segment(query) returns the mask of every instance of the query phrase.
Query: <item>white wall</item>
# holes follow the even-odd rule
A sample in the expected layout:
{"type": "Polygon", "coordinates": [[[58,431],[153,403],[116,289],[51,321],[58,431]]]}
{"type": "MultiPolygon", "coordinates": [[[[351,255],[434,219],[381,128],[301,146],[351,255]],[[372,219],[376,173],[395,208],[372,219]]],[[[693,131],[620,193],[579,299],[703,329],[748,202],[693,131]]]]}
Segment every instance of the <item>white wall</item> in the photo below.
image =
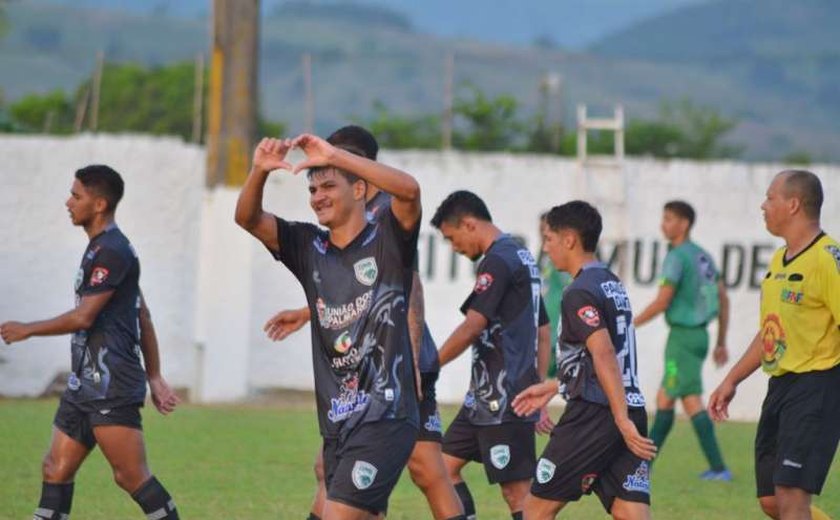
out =
{"type": "MultiPolygon", "coordinates": [[[[72,303],[70,282],[85,242],[83,234],[69,226],[61,206],[75,166],[95,161],[109,162],[126,176],[127,194],[118,218],[140,251],[144,285],[162,341],[166,376],[179,386],[190,387],[199,399],[215,401],[240,399],[256,389],[274,387],[308,389],[313,386],[308,328],[276,345],[263,337],[262,325],[276,310],[304,305],[303,293],[295,279],[254,240],[236,228],[231,220],[237,191],[225,187],[208,192],[202,187],[203,151],[174,141],[145,138],[86,137],[66,140],[0,139],[0,184],[0,219],[7,224],[2,230],[0,319],[32,319],[63,311],[72,303]]],[[[732,313],[729,347],[734,359],[755,334],[758,320],[758,291],[748,285],[753,248],[758,264],[768,261],[778,241],[765,232],[759,207],[770,179],[783,166],[720,162],[629,160],[623,169],[581,170],[573,160],[538,156],[420,152],[383,152],[381,160],[417,175],[423,189],[424,213],[420,244],[421,274],[425,281],[427,320],[438,343],[461,321],[457,309],[474,284],[469,261],[456,257],[457,275],[450,277],[451,252],[427,224],[438,203],[454,189],[471,189],[485,199],[497,224],[504,230],[525,237],[535,254],[538,241],[537,218],[542,211],[573,198],[584,198],[599,207],[605,219],[601,253],[609,257],[617,243],[624,243],[616,269],[625,282],[637,313],[655,295],[655,284],[636,282],[650,277],[653,243],[658,242],[659,267],[666,251],[658,232],[662,203],[680,197],[693,204],[699,215],[693,236],[721,263],[724,244],[729,244],[730,264],[739,250],[746,251],[740,283],[731,289],[732,313]],[[640,269],[634,270],[634,243],[641,241],[640,269]]],[[[67,338],[34,340],[0,351],[0,394],[20,395],[38,393],[54,371],[67,368],[67,338]]],[[[291,219],[310,220],[305,177],[277,172],[266,187],[266,208],[291,219]]],[[[637,331],[642,387],[651,405],[661,376],[666,329],[661,319],[637,331]]],[[[812,167],[822,178],[827,200],[823,210],[823,224],[834,237],[840,235],[837,197],[840,193],[840,167],[819,165],[812,167]]],[[[462,398],[469,375],[466,355],[443,370],[438,389],[441,400],[456,402],[462,398]]],[[[733,407],[736,417],[756,418],[766,384],[765,376],[758,374],[745,382],[733,407]]],[[[724,374],[708,364],[704,372],[708,391],[724,374]]],[[[728,276],[734,282],[738,270],[729,265],[728,276]]],[[[755,265],[759,281],[764,267],[755,265]]]]}

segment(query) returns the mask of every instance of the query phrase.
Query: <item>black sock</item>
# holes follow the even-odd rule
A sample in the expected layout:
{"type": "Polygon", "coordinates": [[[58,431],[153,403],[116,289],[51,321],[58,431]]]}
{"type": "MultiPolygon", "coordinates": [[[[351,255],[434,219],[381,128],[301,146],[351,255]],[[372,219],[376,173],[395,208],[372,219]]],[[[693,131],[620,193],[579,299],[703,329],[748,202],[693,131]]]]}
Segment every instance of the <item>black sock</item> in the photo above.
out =
{"type": "Polygon", "coordinates": [[[153,476],[131,495],[134,500],[139,504],[143,511],[148,516],[154,514],[156,519],[164,520],[180,520],[175,505],[170,495],[155,477],[153,476]]]}
{"type": "Polygon", "coordinates": [[[42,492],[38,507],[34,514],[34,519],[39,520],[58,520],[69,515],[72,504],[72,500],[74,487],[74,483],[59,484],[42,482],[42,492]]]}
{"type": "Polygon", "coordinates": [[[475,519],[476,512],[473,498],[467,486],[466,482],[463,481],[458,483],[454,486],[463,506],[466,520],[471,520],[475,519]]]}
{"type": "Polygon", "coordinates": [[[512,514],[512,520],[523,520],[523,512],[521,511],[513,513],[512,514]]]}

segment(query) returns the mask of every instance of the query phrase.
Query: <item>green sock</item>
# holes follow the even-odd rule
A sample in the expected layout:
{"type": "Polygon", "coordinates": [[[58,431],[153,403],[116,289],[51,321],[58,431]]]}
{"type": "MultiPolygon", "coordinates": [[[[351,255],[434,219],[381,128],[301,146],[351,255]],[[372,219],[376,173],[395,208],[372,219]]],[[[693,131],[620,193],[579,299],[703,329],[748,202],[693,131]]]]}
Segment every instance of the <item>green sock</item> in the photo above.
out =
{"type": "Polygon", "coordinates": [[[675,413],[673,409],[667,410],[660,409],[656,412],[653,425],[650,432],[650,437],[659,450],[661,448],[673,425],[675,413]]]}
{"type": "Polygon", "coordinates": [[[715,471],[722,471],[726,468],[723,461],[717,441],[715,436],[713,424],[706,411],[701,411],[691,417],[691,421],[696,433],[704,453],[709,463],[711,469],[715,471]]]}

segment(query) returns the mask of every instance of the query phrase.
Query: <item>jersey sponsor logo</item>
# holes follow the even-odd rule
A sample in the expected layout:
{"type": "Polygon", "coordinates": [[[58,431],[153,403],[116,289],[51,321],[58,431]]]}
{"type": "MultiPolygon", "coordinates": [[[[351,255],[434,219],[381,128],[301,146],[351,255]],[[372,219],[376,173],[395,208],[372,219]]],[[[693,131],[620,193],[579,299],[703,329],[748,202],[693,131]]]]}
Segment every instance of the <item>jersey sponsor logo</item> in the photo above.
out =
{"type": "Polygon", "coordinates": [[[824,247],[828,253],[832,255],[837,267],[838,273],[840,273],[840,248],[834,245],[828,245],[824,247]]]}
{"type": "Polygon", "coordinates": [[[768,314],[765,318],[761,328],[761,338],[763,345],[763,351],[762,364],[765,370],[772,371],[776,369],[780,360],[783,356],[786,350],[786,340],[785,333],[778,315],[774,314],[768,314]]]}
{"type": "Polygon", "coordinates": [[[390,402],[394,401],[395,395],[394,389],[390,388],[386,388],[384,391],[384,397],[385,401],[390,402]]]}
{"type": "Polygon", "coordinates": [[[424,427],[427,431],[432,432],[443,433],[442,427],[442,423],[438,409],[433,412],[435,413],[429,415],[426,422],[425,421],[424,427]]]}
{"type": "Polygon", "coordinates": [[[378,274],[378,267],[374,257],[368,257],[358,261],[354,265],[355,278],[361,283],[368,286],[372,286],[375,282],[378,274]]]}
{"type": "Polygon", "coordinates": [[[587,494],[590,492],[592,487],[597,479],[598,475],[594,473],[589,473],[591,474],[586,474],[582,477],[581,482],[581,489],[582,493],[587,494]]]}
{"type": "Polygon", "coordinates": [[[313,245],[317,252],[318,252],[322,255],[326,254],[328,247],[328,240],[324,238],[320,237],[316,237],[313,241],[313,245]]]}
{"type": "Polygon", "coordinates": [[[615,281],[608,281],[600,284],[600,286],[606,297],[612,299],[616,307],[620,311],[631,311],[630,302],[625,288],[621,282],[615,281]]]}
{"type": "Polygon", "coordinates": [[[334,342],[334,349],[337,353],[343,354],[347,353],[352,346],[353,342],[349,332],[344,330],[334,342]]]}
{"type": "Polygon", "coordinates": [[[522,264],[529,268],[531,278],[538,279],[540,278],[540,274],[539,269],[535,260],[532,254],[526,249],[521,249],[516,252],[522,264]]]}
{"type": "Polygon", "coordinates": [[[622,487],[626,490],[632,492],[641,492],[649,495],[650,493],[649,466],[647,461],[642,461],[633,474],[627,475],[622,487]]]}
{"type": "Polygon", "coordinates": [[[470,391],[466,393],[464,401],[464,405],[466,408],[474,410],[476,407],[476,402],[474,392],[470,391]]]}
{"type": "Polygon", "coordinates": [[[363,490],[369,488],[373,483],[378,471],[374,465],[365,461],[357,460],[354,464],[351,474],[352,481],[358,490],[363,490]]]}
{"type": "Polygon", "coordinates": [[[493,276],[489,273],[482,273],[478,275],[474,289],[475,294],[480,294],[484,292],[491,287],[494,280],[493,276]]]}
{"type": "Polygon", "coordinates": [[[781,299],[783,302],[797,305],[801,304],[804,297],[804,292],[798,292],[785,288],[783,288],[781,292],[781,299]]]}
{"type": "Polygon", "coordinates": [[[84,279],[84,270],[81,268],[79,268],[76,274],[74,285],[75,290],[77,291],[80,289],[84,279]]]}
{"type": "Polygon", "coordinates": [[[588,305],[578,309],[577,314],[580,319],[586,324],[591,327],[597,327],[600,323],[600,316],[597,309],[594,306],[588,305]]]}
{"type": "Polygon", "coordinates": [[[100,285],[106,281],[109,275],[109,270],[104,267],[95,267],[92,272],[89,281],[89,285],[94,286],[100,285]]]}
{"type": "MultiPolygon", "coordinates": [[[[774,276],[774,280],[784,280],[786,277],[786,273],[782,272],[783,273],[778,273],[774,276]]],[[[771,276],[769,272],[767,277],[771,276]]]]}
{"type": "Polygon", "coordinates": [[[67,384],[68,389],[72,391],[78,391],[81,386],[81,382],[75,372],[71,372],[68,377],[67,384]]]}
{"type": "Polygon", "coordinates": [[[783,460],[782,465],[785,466],[791,467],[797,469],[802,469],[803,465],[803,464],[791,460],[787,458],[783,460]]]}
{"type": "Polygon", "coordinates": [[[508,445],[504,444],[500,444],[491,447],[490,452],[490,460],[492,465],[497,469],[502,470],[510,463],[510,449],[508,445]]]}
{"type": "Polygon", "coordinates": [[[373,291],[369,290],[356,298],[354,301],[337,306],[330,306],[325,303],[321,297],[316,300],[316,309],[320,325],[324,328],[334,330],[343,328],[360,318],[370,307],[373,296],[373,291]]]}
{"type": "Polygon", "coordinates": [[[645,406],[645,400],[642,394],[638,392],[628,392],[626,395],[626,405],[634,407],[641,407],[645,406]]]}
{"type": "Polygon", "coordinates": [[[346,377],[341,386],[339,396],[335,398],[331,398],[331,407],[327,414],[328,419],[332,422],[340,422],[357,412],[364,410],[367,406],[370,400],[370,396],[363,390],[358,390],[358,376],[354,374],[346,377]]]}
{"type": "Polygon", "coordinates": [[[556,465],[552,462],[544,458],[540,458],[537,465],[536,472],[536,479],[538,483],[543,484],[547,483],[553,478],[556,469],[556,465]]]}

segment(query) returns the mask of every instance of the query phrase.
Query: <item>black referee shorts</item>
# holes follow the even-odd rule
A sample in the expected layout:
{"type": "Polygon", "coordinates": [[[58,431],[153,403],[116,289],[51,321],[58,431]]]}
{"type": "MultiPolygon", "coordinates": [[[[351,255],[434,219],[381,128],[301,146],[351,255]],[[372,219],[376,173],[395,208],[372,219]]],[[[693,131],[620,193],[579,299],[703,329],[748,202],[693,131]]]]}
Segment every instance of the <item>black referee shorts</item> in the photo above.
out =
{"type": "Polygon", "coordinates": [[[755,468],[757,492],[758,497],[774,495],[775,485],[799,488],[811,494],[819,494],[825,481],[840,439],[840,365],[828,370],[799,373],[790,373],[770,378],[768,392],[763,404],[755,441],[755,468]]]}

